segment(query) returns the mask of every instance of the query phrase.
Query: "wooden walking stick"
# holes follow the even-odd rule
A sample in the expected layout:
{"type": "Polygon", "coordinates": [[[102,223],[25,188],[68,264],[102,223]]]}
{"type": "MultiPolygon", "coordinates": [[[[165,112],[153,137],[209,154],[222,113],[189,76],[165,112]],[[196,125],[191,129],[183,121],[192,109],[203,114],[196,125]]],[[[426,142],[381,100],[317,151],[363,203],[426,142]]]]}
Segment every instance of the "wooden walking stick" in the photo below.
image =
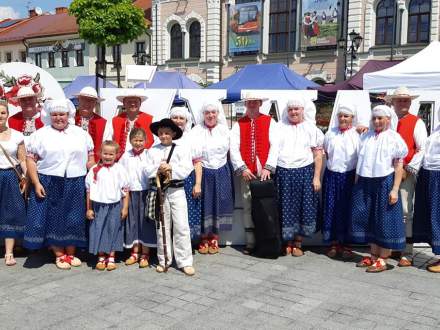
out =
{"type": "Polygon", "coordinates": [[[164,202],[164,193],[162,189],[161,182],[161,175],[162,174],[158,173],[156,175],[156,179],[157,193],[159,205],[159,222],[161,227],[162,235],[162,242],[165,260],[165,264],[164,271],[166,272],[168,269],[168,263],[169,263],[167,251],[168,250],[167,245],[166,231],[165,229],[164,208],[163,206],[164,202]]]}

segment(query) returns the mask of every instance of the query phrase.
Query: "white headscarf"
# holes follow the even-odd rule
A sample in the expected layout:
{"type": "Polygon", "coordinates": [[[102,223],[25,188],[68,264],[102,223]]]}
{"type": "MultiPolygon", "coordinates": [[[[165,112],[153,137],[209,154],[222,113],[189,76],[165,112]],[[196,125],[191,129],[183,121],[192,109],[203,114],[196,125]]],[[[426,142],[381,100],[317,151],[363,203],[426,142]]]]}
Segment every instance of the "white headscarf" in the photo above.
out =
{"type": "Polygon", "coordinates": [[[44,125],[51,125],[51,120],[50,113],[56,112],[67,113],[68,115],[69,124],[75,124],[75,117],[76,109],[72,102],[68,99],[57,99],[55,100],[47,100],[44,104],[44,106],[41,112],[41,119],[44,125]]]}
{"type": "Polygon", "coordinates": [[[356,127],[358,123],[357,122],[357,108],[354,104],[348,103],[340,103],[335,110],[336,112],[336,116],[335,114],[333,119],[332,117],[331,124],[331,129],[339,129],[339,127],[338,114],[342,113],[346,114],[351,115],[353,116],[352,125],[354,127],[356,127]]]}
{"type": "Polygon", "coordinates": [[[214,109],[215,110],[217,111],[218,115],[217,120],[217,124],[226,125],[227,127],[227,123],[226,118],[223,111],[218,105],[211,103],[205,103],[204,105],[203,103],[202,109],[200,113],[200,117],[197,124],[204,125],[204,115],[205,111],[214,109]]]}
{"type": "Polygon", "coordinates": [[[288,109],[294,107],[302,107],[303,109],[303,121],[307,120],[306,119],[306,104],[305,100],[301,97],[298,96],[298,97],[291,99],[288,100],[286,106],[283,111],[281,118],[284,123],[289,124],[290,122],[288,118],[288,109]]]}
{"type": "Polygon", "coordinates": [[[188,132],[192,127],[192,117],[190,113],[188,108],[184,106],[176,106],[170,109],[170,116],[171,120],[174,116],[181,116],[186,118],[186,124],[184,130],[184,132],[188,132]]]}
{"type": "MultiPolygon", "coordinates": [[[[372,110],[372,118],[376,116],[385,116],[390,118],[390,126],[389,128],[393,130],[397,130],[397,127],[398,119],[393,109],[386,105],[376,105],[372,110]]],[[[372,121],[371,122],[371,128],[374,128],[372,121]]]]}

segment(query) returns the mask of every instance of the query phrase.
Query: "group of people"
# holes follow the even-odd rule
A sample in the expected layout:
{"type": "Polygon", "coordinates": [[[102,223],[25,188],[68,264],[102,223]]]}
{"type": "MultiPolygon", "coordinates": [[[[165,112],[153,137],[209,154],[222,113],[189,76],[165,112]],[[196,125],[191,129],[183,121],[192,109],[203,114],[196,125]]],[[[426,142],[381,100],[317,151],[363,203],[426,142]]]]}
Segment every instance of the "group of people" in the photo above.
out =
{"type": "MultiPolygon", "coordinates": [[[[389,105],[380,105],[372,108],[370,128],[357,123],[356,106],[347,104],[338,106],[336,123],[324,135],[309,118],[305,101],[300,98],[290,99],[278,122],[260,111],[264,98],[249,92],[244,98],[246,113],[229,130],[222,109],[216,104],[204,104],[199,118],[194,118],[186,107],[172,107],[169,118],[154,123],[152,116],[139,110],[146,97],[130,91],[116,97],[125,110],[107,122],[95,112],[96,105],[102,100],[93,88],[87,86],[78,95],[78,110],[66,99],[46,101],[40,110],[37,95],[32,89],[22,87],[16,96],[22,111],[10,117],[7,103],[0,103],[0,236],[5,238],[5,261],[8,266],[16,263],[13,255],[14,239],[23,239],[23,246],[29,249],[52,248],[57,268],[68,269],[82,265],[75,249],[86,248],[97,257],[96,270],[116,270],[115,253],[126,248],[132,250],[125,265],[149,266],[150,248],[157,247],[157,272],[166,272],[174,257],[177,266],[187,275],[194,275],[192,245],[202,254],[218,254],[220,232],[232,230],[234,205],[233,174],[239,176],[246,244],[244,253],[251,254],[256,247],[250,185],[254,182],[270,180],[275,184],[284,255],[303,256],[302,241],[321,229],[324,241],[329,245],[327,255],[332,258],[340,254],[346,259],[354,256],[349,244],[370,244],[370,255],[356,264],[370,272],[380,272],[388,269],[386,262],[393,250],[399,252],[399,266],[410,266],[410,244],[406,244],[406,236],[412,236],[413,242],[429,242],[436,254],[440,254],[440,221],[435,204],[439,202],[440,138],[437,130],[428,138],[423,121],[409,112],[413,95],[405,88],[399,88],[389,97],[389,105]],[[17,184],[20,173],[29,179],[24,187],[17,184]],[[26,200],[21,197],[27,190],[30,194],[26,200]],[[324,159],[326,166],[321,184],[324,159]],[[415,215],[412,221],[415,194],[415,215]],[[318,220],[322,212],[322,225],[318,220]]],[[[429,271],[440,272],[440,261],[428,266],[429,271]]]]}

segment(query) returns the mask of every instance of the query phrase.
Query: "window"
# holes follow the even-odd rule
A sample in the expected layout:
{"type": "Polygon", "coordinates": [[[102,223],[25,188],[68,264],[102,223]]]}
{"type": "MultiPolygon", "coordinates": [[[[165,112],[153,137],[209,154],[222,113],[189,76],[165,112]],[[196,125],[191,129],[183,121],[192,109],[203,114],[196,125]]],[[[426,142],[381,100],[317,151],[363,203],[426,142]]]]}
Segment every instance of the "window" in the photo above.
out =
{"type": "Polygon", "coordinates": [[[180,25],[176,23],[172,27],[170,31],[171,45],[170,59],[179,59],[183,58],[183,36],[180,25]]]}
{"type": "Polygon", "coordinates": [[[275,53],[293,51],[295,50],[296,18],[297,3],[296,0],[279,0],[279,1],[270,1],[270,12],[269,41],[269,53],[275,53]],[[289,34],[290,36],[290,44],[289,41],[289,34]]]}
{"type": "Polygon", "coordinates": [[[35,65],[41,67],[42,67],[41,54],[42,53],[35,53],[35,65]]]}
{"type": "Polygon", "coordinates": [[[6,61],[7,63],[12,62],[12,54],[11,52],[7,52],[6,55],[6,61]]]}
{"type": "Polygon", "coordinates": [[[62,67],[69,67],[69,55],[68,51],[62,51],[61,54],[62,63],[62,67]]]}
{"type": "Polygon", "coordinates": [[[431,0],[413,0],[409,2],[408,25],[408,43],[428,43],[429,41],[430,20],[431,10],[431,0]]]}
{"type": "Polygon", "coordinates": [[[135,53],[137,56],[137,64],[140,65],[145,65],[146,59],[145,46],[145,42],[136,42],[136,48],[135,53]]]}
{"type": "Polygon", "coordinates": [[[76,66],[84,66],[84,58],[83,51],[81,48],[80,50],[76,50],[75,52],[76,66]]]}
{"type": "Polygon", "coordinates": [[[394,0],[383,0],[378,3],[376,10],[376,30],[375,41],[376,45],[389,45],[392,43],[394,24],[394,14],[395,4],[394,0]]]}
{"type": "Polygon", "coordinates": [[[121,67],[121,47],[120,45],[116,45],[112,47],[112,56],[114,64],[113,63],[113,68],[121,67]]]}
{"type": "Polygon", "coordinates": [[[26,51],[22,51],[21,50],[20,55],[21,62],[26,62],[27,56],[26,51]]]}
{"type": "Polygon", "coordinates": [[[54,68],[55,66],[55,53],[53,52],[49,52],[48,55],[48,64],[49,68],[54,68]]]}
{"type": "Polygon", "coordinates": [[[189,30],[190,36],[190,57],[193,58],[200,58],[201,37],[201,26],[199,22],[198,21],[194,21],[190,26],[189,30]]]}
{"type": "Polygon", "coordinates": [[[433,103],[425,102],[420,102],[420,106],[419,108],[418,115],[424,122],[426,126],[428,134],[429,135],[431,134],[432,120],[432,114],[434,106],[434,104],[433,103]]]}

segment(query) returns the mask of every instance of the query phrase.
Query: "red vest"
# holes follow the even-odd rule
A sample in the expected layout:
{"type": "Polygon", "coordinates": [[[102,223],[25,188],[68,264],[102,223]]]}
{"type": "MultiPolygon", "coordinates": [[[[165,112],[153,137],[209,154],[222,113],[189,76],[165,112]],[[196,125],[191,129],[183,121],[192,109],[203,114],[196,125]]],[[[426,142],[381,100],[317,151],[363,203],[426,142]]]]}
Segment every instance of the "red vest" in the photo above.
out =
{"type": "MultiPolygon", "coordinates": [[[[8,118],[8,126],[11,128],[16,130],[20,132],[23,132],[25,127],[25,120],[24,120],[22,112],[21,111],[8,118]]],[[[35,126],[37,130],[43,127],[44,125],[40,117],[39,117],[35,119],[35,126]]]]}
{"type": "MultiPolygon", "coordinates": [[[[99,155],[101,145],[103,141],[103,138],[106,125],[106,120],[97,114],[93,114],[93,115],[89,122],[88,129],[89,134],[92,138],[94,145],[94,155],[95,161],[97,164],[100,158],[99,155]]],[[[81,116],[77,113],[75,117],[75,125],[81,127],[81,116]]]]}
{"type": "Polygon", "coordinates": [[[406,114],[403,118],[399,119],[397,127],[397,131],[406,143],[408,149],[408,153],[404,160],[404,165],[407,165],[412,159],[417,150],[414,138],[414,132],[416,124],[419,118],[417,116],[410,114],[406,114]]]}
{"type": "Polygon", "coordinates": [[[271,116],[261,114],[260,116],[253,120],[246,116],[239,119],[240,135],[240,151],[242,158],[249,170],[251,170],[253,174],[257,174],[257,165],[256,158],[258,157],[262,167],[265,166],[268,156],[270,147],[269,136],[269,129],[271,122],[271,116]]]}
{"type": "MultiPolygon", "coordinates": [[[[125,148],[129,133],[126,129],[127,121],[127,116],[125,112],[117,116],[112,119],[113,133],[113,140],[119,144],[121,148],[120,155],[121,155],[125,152],[125,148]]],[[[150,125],[152,122],[153,117],[148,114],[143,112],[139,112],[138,118],[136,120],[133,127],[142,128],[145,130],[147,139],[146,138],[145,148],[147,149],[151,147],[154,141],[153,135],[150,130],[150,125]]]]}

